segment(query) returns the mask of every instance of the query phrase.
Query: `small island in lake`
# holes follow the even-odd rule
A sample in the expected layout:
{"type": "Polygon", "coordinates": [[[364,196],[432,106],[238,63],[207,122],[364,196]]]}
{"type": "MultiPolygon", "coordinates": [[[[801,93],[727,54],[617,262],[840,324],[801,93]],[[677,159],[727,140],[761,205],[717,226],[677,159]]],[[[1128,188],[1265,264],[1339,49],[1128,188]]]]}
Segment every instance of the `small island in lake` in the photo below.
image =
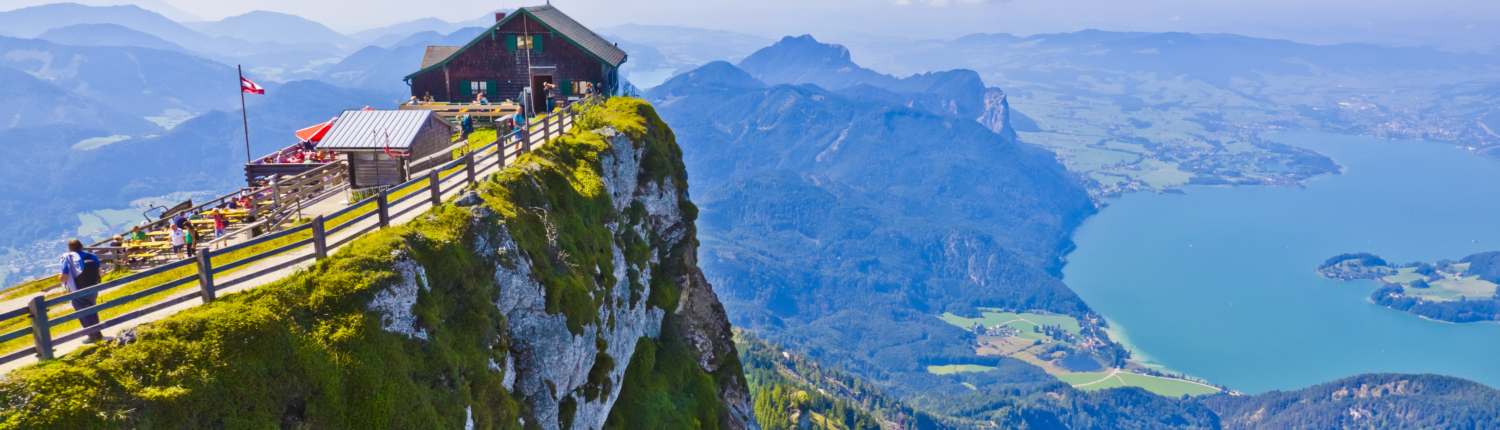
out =
{"type": "Polygon", "coordinates": [[[1470,255],[1458,261],[1444,260],[1430,264],[1421,262],[1393,265],[1371,253],[1355,253],[1343,254],[1330,258],[1317,268],[1318,273],[1328,278],[1341,280],[1366,279],[1382,282],[1381,286],[1372,293],[1370,300],[1377,304],[1432,319],[1450,322],[1500,321],[1500,295],[1495,288],[1500,282],[1500,252],[1486,252],[1470,255]]]}

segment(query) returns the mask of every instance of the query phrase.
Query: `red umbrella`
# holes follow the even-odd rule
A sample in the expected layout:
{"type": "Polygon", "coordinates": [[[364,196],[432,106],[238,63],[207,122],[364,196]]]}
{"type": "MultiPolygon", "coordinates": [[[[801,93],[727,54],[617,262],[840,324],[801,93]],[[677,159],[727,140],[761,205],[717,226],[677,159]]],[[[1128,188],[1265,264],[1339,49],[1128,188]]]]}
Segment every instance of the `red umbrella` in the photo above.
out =
{"type": "Polygon", "coordinates": [[[333,120],[329,120],[331,121],[320,124],[299,130],[296,132],[296,136],[304,142],[318,143],[326,134],[333,124],[333,120]]]}

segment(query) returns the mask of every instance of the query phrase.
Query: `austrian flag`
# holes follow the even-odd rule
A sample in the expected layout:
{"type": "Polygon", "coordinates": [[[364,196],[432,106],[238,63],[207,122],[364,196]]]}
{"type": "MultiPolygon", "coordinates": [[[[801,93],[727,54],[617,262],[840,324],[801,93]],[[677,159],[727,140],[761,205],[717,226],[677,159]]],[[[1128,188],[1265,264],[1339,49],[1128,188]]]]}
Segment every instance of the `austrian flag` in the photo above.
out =
{"type": "Polygon", "coordinates": [[[242,77],[240,78],[241,82],[242,92],[246,93],[259,94],[265,94],[265,90],[260,86],[253,82],[245,78],[242,77]]]}

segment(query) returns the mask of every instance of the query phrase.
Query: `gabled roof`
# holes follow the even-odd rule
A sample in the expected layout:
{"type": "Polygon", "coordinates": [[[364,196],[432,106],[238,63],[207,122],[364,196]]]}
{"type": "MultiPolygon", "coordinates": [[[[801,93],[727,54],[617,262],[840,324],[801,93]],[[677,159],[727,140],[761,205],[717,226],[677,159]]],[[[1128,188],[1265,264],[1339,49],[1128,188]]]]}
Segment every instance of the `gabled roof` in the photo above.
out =
{"type": "Polygon", "coordinates": [[[450,132],[457,131],[457,126],[444,119],[434,111],[426,110],[345,110],[317,146],[320,149],[339,150],[362,149],[409,148],[423,127],[429,124],[441,123],[450,132]],[[434,117],[437,121],[428,121],[434,117]]]}
{"type": "Polygon", "coordinates": [[[421,63],[421,69],[425,69],[445,60],[461,49],[463,47],[451,46],[428,46],[421,63]]]}
{"type": "Polygon", "coordinates": [[[598,58],[614,67],[618,67],[626,59],[626,53],[607,40],[587,28],[551,5],[522,8],[552,30],[557,32],[578,45],[598,58]]]}
{"type": "Polygon", "coordinates": [[[543,25],[548,30],[555,32],[597,59],[613,67],[619,67],[627,58],[627,54],[612,43],[582,25],[551,5],[519,8],[462,47],[456,48],[438,60],[428,61],[435,55],[441,55],[443,50],[434,48],[454,48],[429,46],[421,69],[403,78],[410,79],[440,66],[453,59],[485,38],[491,36],[498,27],[523,14],[529,16],[543,25]]]}

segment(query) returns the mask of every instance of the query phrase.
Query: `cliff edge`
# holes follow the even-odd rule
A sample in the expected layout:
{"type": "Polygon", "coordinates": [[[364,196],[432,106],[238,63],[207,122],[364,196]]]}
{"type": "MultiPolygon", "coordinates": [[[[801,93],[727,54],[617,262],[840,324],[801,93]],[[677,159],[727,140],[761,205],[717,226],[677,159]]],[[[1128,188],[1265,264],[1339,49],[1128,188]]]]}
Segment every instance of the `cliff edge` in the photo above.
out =
{"type": "Polygon", "coordinates": [[[584,113],[572,132],[527,155],[469,191],[409,223],[368,234],[311,267],[275,284],[236,294],[138,328],[112,343],[87,347],[65,357],[18,370],[0,381],[0,428],[450,428],[454,429],[755,428],[746,385],[724,309],[696,264],[696,209],[688,199],[686,175],[672,132],[647,102],[617,97],[584,113]]]}

